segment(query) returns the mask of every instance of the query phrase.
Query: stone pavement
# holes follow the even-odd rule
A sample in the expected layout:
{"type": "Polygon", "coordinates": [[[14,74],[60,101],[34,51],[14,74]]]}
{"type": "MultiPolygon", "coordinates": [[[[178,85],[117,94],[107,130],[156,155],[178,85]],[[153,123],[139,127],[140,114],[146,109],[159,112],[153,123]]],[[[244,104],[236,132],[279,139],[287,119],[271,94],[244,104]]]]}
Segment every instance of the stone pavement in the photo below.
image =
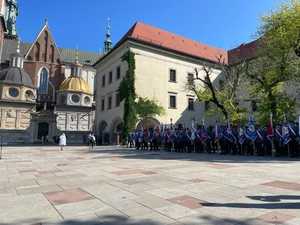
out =
{"type": "Polygon", "coordinates": [[[114,147],[98,147],[94,152],[89,152],[86,147],[68,147],[62,152],[58,151],[58,147],[6,147],[0,165],[0,225],[27,224],[83,225],[98,224],[112,225],[116,224],[127,225],[160,225],[164,224],[179,225],[270,225],[278,224],[293,225],[300,225],[300,161],[294,160],[259,157],[224,156],[217,155],[172,153],[162,152],[142,152],[114,147]]]}

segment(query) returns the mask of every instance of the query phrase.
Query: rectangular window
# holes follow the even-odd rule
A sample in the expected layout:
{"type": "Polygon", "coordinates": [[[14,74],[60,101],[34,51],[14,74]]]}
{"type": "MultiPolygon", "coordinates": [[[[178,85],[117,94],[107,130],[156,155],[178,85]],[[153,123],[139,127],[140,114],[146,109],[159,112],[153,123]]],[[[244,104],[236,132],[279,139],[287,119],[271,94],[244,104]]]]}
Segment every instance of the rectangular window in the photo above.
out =
{"type": "Polygon", "coordinates": [[[102,99],[101,102],[101,111],[104,111],[105,109],[105,99],[102,99]]]}
{"type": "Polygon", "coordinates": [[[118,66],[116,72],[116,79],[119,80],[121,76],[121,70],[120,66],[118,66]]]}
{"type": "Polygon", "coordinates": [[[108,109],[109,111],[112,107],[112,96],[109,96],[108,101],[108,109]]]}
{"type": "Polygon", "coordinates": [[[102,87],[105,87],[106,80],[106,76],[104,74],[102,77],[102,87]]]}
{"type": "Polygon", "coordinates": [[[204,104],[204,110],[207,111],[209,110],[210,106],[209,102],[210,103],[209,101],[205,101],[204,104]]]}
{"type": "Polygon", "coordinates": [[[169,98],[169,108],[174,109],[176,109],[176,103],[177,105],[176,100],[176,95],[170,95],[169,98]]]}
{"type": "Polygon", "coordinates": [[[223,80],[219,80],[219,89],[222,90],[224,89],[224,81],[223,80]]]}
{"type": "Polygon", "coordinates": [[[115,97],[116,99],[116,107],[119,107],[120,105],[120,94],[118,93],[117,92],[115,97]]]}
{"type": "Polygon", "coordinates": [[[188,73],[187,80],[189,85],[193,85],[194,83],[194,74],[190,73],[188,73]]]}
{"type": "Polygon", "coordinates": [[[113,75],[112,71],[110,72],[109,73],[109,83],[111,84],[113,79],[113,75]]]}
{"type": "Polygon", "coordinates": [[[188,98],[188,110],[190,111],[194,111],[194,99],[192,98],[188,98]]]}
{"type": "Polygon", "coordinates": [[[176,70],[172,69],[170,69],[169,74],[169,82],[176,82],[176,70]]]}

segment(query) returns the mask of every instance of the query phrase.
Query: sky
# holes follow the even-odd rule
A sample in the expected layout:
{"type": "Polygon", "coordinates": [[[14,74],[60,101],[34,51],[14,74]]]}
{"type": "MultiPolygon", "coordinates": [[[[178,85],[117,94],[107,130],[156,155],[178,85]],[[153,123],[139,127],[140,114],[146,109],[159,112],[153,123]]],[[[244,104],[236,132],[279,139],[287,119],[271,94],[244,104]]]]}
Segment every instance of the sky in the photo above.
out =
{"type": "Polygon", "coordinates": [[[19,15],[17,19],[17,27],[21,40],[29,42],[33,42],[46,20],[47,19],[52,34],[58,47],[73,48],[77,47],[81,50],[96,52],[102,51],[107,21],[107,17],[111,19],[112,39],[114,44],[125,34],[136,21],[140,21],[166,30],[206,44],[225,49],[230,49],[254,39],[257,29],[260,25],[261,17],[276,9],[285,0],[104,0],[19,0],[19,15]]]}

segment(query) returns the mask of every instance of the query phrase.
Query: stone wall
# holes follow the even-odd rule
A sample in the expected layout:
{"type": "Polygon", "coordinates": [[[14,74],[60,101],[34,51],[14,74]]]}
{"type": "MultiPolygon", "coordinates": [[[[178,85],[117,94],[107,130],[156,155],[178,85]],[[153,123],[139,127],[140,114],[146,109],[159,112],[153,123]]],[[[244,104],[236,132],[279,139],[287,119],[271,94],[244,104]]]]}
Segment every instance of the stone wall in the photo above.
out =
{"type": "Polygon", "coordinates": [[[91,130],[93,126],[93,113],[85,112],[64,111],[63,111],[58,111],[57,114],[57,129],[61,131],[85,131],[87,132],[91,130]]]}
{"type": "Polygon", "coordinates": [[[17,130],[25,130],[29,128],[30,124],[31,117],[30,113],[30,109],[26,108],[3,107],[2,107],[0,107],[0,129],[17,130]]]}

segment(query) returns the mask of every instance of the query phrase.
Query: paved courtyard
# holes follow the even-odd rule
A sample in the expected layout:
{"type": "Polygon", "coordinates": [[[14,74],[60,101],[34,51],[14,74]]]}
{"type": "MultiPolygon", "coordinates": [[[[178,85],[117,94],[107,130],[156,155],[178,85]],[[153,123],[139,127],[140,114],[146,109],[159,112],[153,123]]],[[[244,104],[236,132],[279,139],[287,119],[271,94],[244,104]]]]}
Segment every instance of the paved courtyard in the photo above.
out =
{"type": "Polygon", "coordinates": [[[300,161],[295,160],[231,156],[227,156],[200,154],[187,154],[158,152],[141,152],[113,147],[98,147],[94,152],[89,152],[86,147],[69,147],[63,152],[58,151],[58,147],[10,147],[4,149],[4,154],[0,164],[0,225],[29,224],[39,225],[44,224],[67,225],[71,224],[78,225],[102,224],[111,225],[115,224],[128,225],[160,225],[164,224],[183,225],[272,225],[277,224],[300,225],[300,161]]]}

